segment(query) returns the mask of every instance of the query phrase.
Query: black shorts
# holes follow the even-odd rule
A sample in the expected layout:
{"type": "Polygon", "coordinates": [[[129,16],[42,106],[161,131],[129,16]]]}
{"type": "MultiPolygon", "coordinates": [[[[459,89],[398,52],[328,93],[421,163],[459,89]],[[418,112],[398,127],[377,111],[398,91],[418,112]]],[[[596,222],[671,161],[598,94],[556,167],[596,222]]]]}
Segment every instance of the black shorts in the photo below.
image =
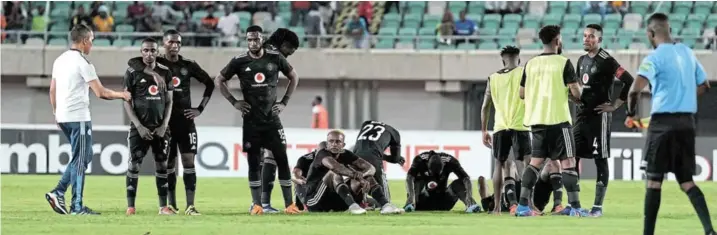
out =
{"type": "Polygon", "coordinates": [[[692,114],[654,114],[651,118],[648,130],[644,156],[641,168],[648,173],[659,174],[674,173],[677,178],[684,177],[692,177],[696,171],[696,160],[695,141],[696,135],[694,118],[692,114]]]}
{"type": "Polygon", "coordinates": [[[262,148],[269,150],[273,152],[280,151],[286,151],[286,140],[283,128],[258,128],[245,126],[243,129],[243,151],[248,152],[254,150],[259,150],[262,148]]]}
{"type": "Polygon", "coordinates": [[[536,125],[531,127],[531,136],[532,158],[549,158],[552,160],[563,160],[574,157],[575,147],[573,139],[573,134],[569,123],[565,122],[560,124],[552,125],[536,125]]]}
{"type": "Polygon", "coordinates": [[[513,155],[517,161],[523,161],[524,156],[530,155],[530,131],[502,130],[493,134],[493,146],[492,151],[493,157],[501,162],[505,162],[510,154],[511,148],[513,151],[513,155]]]}
{"type": "Polygon", "coordinates": [[[172,133],[172,141],[170,142],[170,146],[171,150],[179,149],[179,153],[184,154],[190,153],[195,154],[197,153],[198,143],[198,139],[196,127],[193,121],[189,120],[189,121],[169,123],[171,124],[169,126],[172,133]]]}
{"type": "Polygon", "coordinates": [[[459,198],[452,196],[448,193],[444,191],[439,191],[437,192],[422,193],[418,195],[418,199],[415,206],[415,211],[450,211],[455,205],[459,198]]]}
{"type": "Polygon", "coordinates": [[[307,187],[307,193],[304,200],[306,206],[310,212],[339,212],[348,210],[348,206],[335,191],[335,190],[323,182],[321,182],[316,185],[312,185],[307,187]]]}
{"type": "Polygon", "coordinates": [[[131,162],[136,162],[141,164],[150,147],[152,148],[152,152],[154,156],[156,162],[166,161],[168,159],[169,145],[171,138],[170,130],[167,130],[164,136],[160,137],[155,135],[152,140],[146,140],[141,137],[136,128],[132,127],[128,135],[128,141],[129,149],[131,154],[130,159],[131,162]]]}
{"type": "Polygon", "coordinates": [[[604,113],[594,116],[582,116],[578,117],[576,122],[573,127],[573,131],[575,140],[576,152],[577,157],[584,158],[593,158],[602,159],[610,157],[610,142],[612,117],[612,113],[604,113]],[[592,156],[596,149],[597,155],[592,156]]]}

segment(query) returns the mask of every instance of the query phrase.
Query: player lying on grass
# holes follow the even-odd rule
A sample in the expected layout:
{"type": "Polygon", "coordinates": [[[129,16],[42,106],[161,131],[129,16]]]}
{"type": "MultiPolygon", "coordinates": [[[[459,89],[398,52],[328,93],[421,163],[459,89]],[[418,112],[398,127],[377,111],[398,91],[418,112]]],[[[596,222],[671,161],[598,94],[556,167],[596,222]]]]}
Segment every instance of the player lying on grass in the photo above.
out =
{"type": "Polygon", "coordinates": [[[358,182],[358,183],[369,187],[368,191],[381,207],[381,214],[396,214],[404,211],[389,203],[384,194],[381,185],[378,184],[374,178],[375,169],[371,164],[355,155],[350,151],[344,149],[345,145],[345,135],[340,131],[334,130],[327,133],[327,148],[318,151],[313,162],[312,162],[306,178],[306,194],[304,202],[309,211],[314,212],[343,211],[347,210],[353,214],[363,214],[367,212],[354,199],[352,192],[343,177],[347,177],[358,182]]]}
{"type": "Polygon", "coordinates": [[[459,199],[466,205],[465,213],[476,213],[481,211],[480,207],[473,198],[470,178],[456,158],[448,154],[431,151],[421,153],[415,157],[411,166],[407,174],[406,182],[406,186],[408,197],[404,210],[409,212],[414,211],[447,211],[451,210],[459,199]],[[459,178],[448,184],[448,177],[452,172],[459,178]]]}
{"type": "MultiPolygon", "coordinates": [[[[547,164],[541,172],[541,176],[533,189],[532,201],[529,203],[533,211],[541,215],[550,199],[551,192],[553,191],[549,173],[551,168],[558,167],[552,164],[547,164]]],[[[488,195],[487,192],[487,188],[484,177],[480,176],[478,180],[479,193],[481,198],[481,204],[486,211],[493,211],[492,214],[500,215],[500,211],[506,211],[514,205],[506,199],[507,197],[505,191],[501,193],[501,198],[496,200],[495,193],[488,195]],[[494,206],[498,204],[502,205],[498,209],[494,206]]],[[[559,202],[553,206],[553,213],[557,211],[559,212],[562,207],[559,202]]],[[[515,171],[511,171],[512,176],[517,177],[519,171],[515,167],[515,171]]],[[[520,194],[521,187],[517,187],[515,193],[516,195],[520,194]]],[[[521,181],[517,181],[515,185],[520,185],[521,181]]]]}

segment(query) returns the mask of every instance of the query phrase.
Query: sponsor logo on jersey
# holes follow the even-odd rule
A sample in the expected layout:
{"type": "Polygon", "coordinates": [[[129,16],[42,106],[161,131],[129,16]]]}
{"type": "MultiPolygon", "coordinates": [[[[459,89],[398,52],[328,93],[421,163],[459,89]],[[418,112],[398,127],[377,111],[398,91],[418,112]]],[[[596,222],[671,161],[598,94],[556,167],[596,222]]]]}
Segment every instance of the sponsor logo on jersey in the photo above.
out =
{"type": "Polygon", "coordinates": [[[263,83],[265,80],[265,75],[262,73],[256,73],[254,76],[254,81],[257,83],[263,83]]]}
{"type": "Polygon", "coordinates": [[[178,87],[181,83],[180,79],[178,77],[174,76],[172,79],[172,84],[174,87],[178,87]]]}
{"type": "Polygon", "coordinates": [[[185,68],[181,68],[180,73],[181,75],[186,76],[188,74],[188,70],[185,68]]]}
{"type": "Polygon", "coordinates": [[[150,95],[157,95],[159,93],[158,88],[156,85],[151,85],[150,87],[149,85],[148,91],[150,95]]]}
{"type": "Polygon", "coordinates": [[[584,73],[582,77],[582,81],[585,85],[586,84],[589,82],[589,76],[587,73],[585,75],[584,73]]]}

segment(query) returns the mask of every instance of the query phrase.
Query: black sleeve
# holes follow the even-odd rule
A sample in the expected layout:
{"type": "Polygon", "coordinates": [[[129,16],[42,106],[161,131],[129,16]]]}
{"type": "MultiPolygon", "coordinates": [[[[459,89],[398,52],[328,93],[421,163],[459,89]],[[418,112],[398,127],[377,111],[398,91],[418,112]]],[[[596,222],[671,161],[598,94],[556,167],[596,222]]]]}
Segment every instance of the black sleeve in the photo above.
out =
{"type": "Polygon", "coordinates": [[[226,80],[230,80],[233,76],[238,74],[237,70],[239,69],[238,66],[240,65],[238,60],[237,58],[233,58],[220,72],[220,75],[224,77],[226,80]]]}
{"type": "Polygon", "coordinates": [[[392,126],[388,126],[392,139],[391,137],[390,145],[393,146],[401,146],[401,139],[400,134],[397,129],[393,128],[392,126]]]}
{"type": "Polygon", "coordinates": [[[205,70],[204,70],[194,61],[193,61],[189,63],[190,72],[194,78],[205,85],[205,90],[203,94],[203,97],[210,97],[212,94],[215,86],[213,80],[208,74],[205,70]]]}
{"type": "Polygon", "coordinates": [[[281,55],[278,55],[278,68],[284,75],[288,75],[293,69],[294,68],[290,65],[285,57],[281,55]]]}
{"type": "MultiPolygon", "coordinates": [[[[302,172],[304,168],[305,169],[309,168],[310,165],[312,161],[308,159],[307,159],[306,155],[304,156],[303,156],[298,159],[296,164],[294,168],[302,169],[302,172]]],[[[309,153],[312,154],[314,153],[309,153]]]]}
{"type": "Polygon", "coordinates": [[[466,171],[463,169],[460,163],[457,159],[453,158],[448,163],[452,166],[453,172],[459,179],[463,179],[470,178],[466,171]]]}
{"type": "Polygon", "coordinates": [[[133,77],[132,72],[134,72],[134,68],[133,70],[131,67],[126,70],[123,81],[124,89],[132,94],[133,94],[134,90],[133,81],[133,77]]]}
{"type": "Polygon", "coordinates": [[[576,75],[574,67],[570,60],[568,59],[566,62],[563,75],[565,85],[576,82],[576,75]]]}
{"type": "Polygon", "coordinates": [[[173,75],[169,69],[167,69],[165,73],[166,87],[168,91],[172,91],[174,90],[173,79],[173,75]]]}
{"type": "Polygon", "coordinates": [[[576,66],[577,67],[575,71],[576,71],[576,78],[577,80],[579,75],[580,76],[582,74],[580,70],[582,61],[584,57],[585,56],[580,56],[578,60],[576,66]]]}
{"type": "Polygon", "coordinates": [[[146,64],[144,64],[142,57],[135,57],[130,59],[129,59],[127,63],[129,67],[130,67],[136,71],[142,71],[146,68],[146,64]]]}
{"type": "Polygon", "coordinates": [[[353,163],[360,158],[352,152],[348,150],[344,150],[344,152],[340,154],[337,160],[339,162],[346,165],[349,165],[353,163]]]}
{"type": "Polygon", "coordinates": [[[613,57],[608,57],[610,58],[605,59],[605,69],[611,74],[609,75],[615,77],[623,83],[623,87],[622,87],[618,98],[623,101],[627,101],[629,91],[634,79],[631,74],[624,69],[613,57]]]}
{"type": "Polygon", "coordinates": [[[423,160],[419,157],[422,155],[417,155],[413,160],[411,166],[408,171],[407,174],[412,176],[414,177],[418,177],[418,175],[421,171],[421,165],[423,164],[423,160]]]}

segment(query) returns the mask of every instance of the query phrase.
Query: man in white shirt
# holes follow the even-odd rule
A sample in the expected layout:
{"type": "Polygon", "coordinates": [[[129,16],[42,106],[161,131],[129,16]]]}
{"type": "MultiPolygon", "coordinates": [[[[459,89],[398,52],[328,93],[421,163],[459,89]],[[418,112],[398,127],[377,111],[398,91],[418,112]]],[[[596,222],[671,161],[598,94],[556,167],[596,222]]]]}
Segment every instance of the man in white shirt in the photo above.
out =
{"type": "Polygon", "coordinates": [[[109,90],[102,85],[98,78],[94,67],[85,57],[90,51],[94,37],[93,31],[89,27],[82,25],[77,25],[69,32],[72,42],[71,49],[60,55],[53,64],[52,79],[50,89],[50,100],[56,120],[58,125],[70,142],[72,150],[72,158],[55,189],[45,195],[46,199],[54,211],[60,214],[98,215],[99,213],[93,211],[87,207],[82,205],[82,196],[84,184],[85,171],[93,156],[92,145],[91,119],[89,107],[89,88],[91,88],[97,97],[107,100],[118,99],[129,100],[131,96],[127,91],[121,92],[109,90]],[[64,194],[70,185],[73,185],[71,208],[69,212],[65,208],[64,194]]]}
{"type": "Polygon", "coordinates": [[[239,30],[239,24],[240,20],[236,14],[232,14],[231,8],[226,7],[225,10],[225,16],[220,17],[219,22],[218,20],[217,28],[221,30],[222,36],[223,36],[221,40],[222,44],[226,46],[232,46],[232,47],[236,46],[239,40],[238,36],[239,30]]]}

